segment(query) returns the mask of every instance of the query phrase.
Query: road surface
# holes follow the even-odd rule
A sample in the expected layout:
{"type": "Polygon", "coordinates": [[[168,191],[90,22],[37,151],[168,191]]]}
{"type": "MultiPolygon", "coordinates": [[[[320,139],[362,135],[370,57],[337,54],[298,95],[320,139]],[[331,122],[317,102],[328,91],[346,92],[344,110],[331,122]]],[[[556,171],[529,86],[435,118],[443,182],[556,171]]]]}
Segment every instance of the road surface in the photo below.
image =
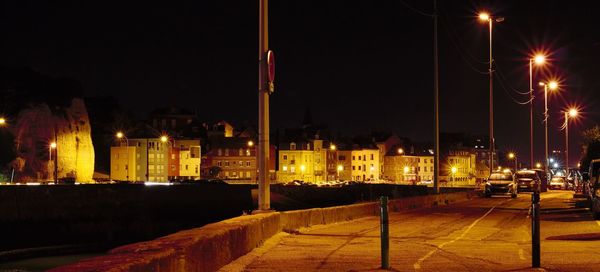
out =
{"type": "MultiPolygon", "coordinates": [[[[393,271],[531,271],[531,239],[529,210],[532,195],[524,193],[514,200],[508,197],[477,198],[447,206],[413,210],[390,214],[390,263],[393,271]]],[[[290,234],[279,234],[252,252],[222,269],[228,271],[377,271],[380,266],[379,217],[369,217],[337,224],[316,226],[290,234]]],[[[542,271],[600,271],[600,222],[593,220],[582,199],[574,198],[571,191],[551,191],[541,195],[541,229],[542,271]]]]}

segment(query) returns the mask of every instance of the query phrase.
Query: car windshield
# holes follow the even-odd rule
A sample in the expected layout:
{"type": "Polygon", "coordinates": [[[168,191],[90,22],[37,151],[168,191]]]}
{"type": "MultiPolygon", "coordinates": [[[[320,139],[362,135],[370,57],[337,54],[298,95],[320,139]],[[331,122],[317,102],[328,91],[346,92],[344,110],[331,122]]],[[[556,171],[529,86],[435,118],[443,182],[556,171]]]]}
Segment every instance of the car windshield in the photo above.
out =
{"type": "Polygon", "coordinates": [[[512,180],[512,176],[507,174],[501,173],[494,173],[490,175],[489,180],[512,180]]]}
{"type": "Polygon", "coordinates": [[[537,177],[538,176],[534,173],[517,173],[516,176],[516,178],[525,178],[536,179],[537,177]]]}

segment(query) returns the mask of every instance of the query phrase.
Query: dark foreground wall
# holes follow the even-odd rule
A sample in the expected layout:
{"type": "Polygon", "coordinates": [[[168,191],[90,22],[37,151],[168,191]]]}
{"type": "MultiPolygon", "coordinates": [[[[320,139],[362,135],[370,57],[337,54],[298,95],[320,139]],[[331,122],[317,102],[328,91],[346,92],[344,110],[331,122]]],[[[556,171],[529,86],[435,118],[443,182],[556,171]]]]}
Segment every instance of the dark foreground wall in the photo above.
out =
{"type": "Polygon", "coordinates": [[[387,184],[355,184],[353,185],[334,187],[300,186],[271,185],[271,193],[281,195],[283,199],[272,199],[272,204],[273,208],[279,211],[335,206],[352,204],[362,202],[376,201],[382,196],[387,196],[392,199],[397,199],[406,197],[427,195],[430,192],[426,186],[401,185],[387,184]]]}
{"type": "Polygon", "coordinates": [[[251,186],[236,186],[216,184],[190,184],[166,186],[124,185],[99,185],[17,186],[0,186],[0,251],[22,248],[56,245],[94,243],[119,243],[151,239],[184,229],[197,227],[210,223],[242,215],[243,211],[252,209],[251,186]]]}

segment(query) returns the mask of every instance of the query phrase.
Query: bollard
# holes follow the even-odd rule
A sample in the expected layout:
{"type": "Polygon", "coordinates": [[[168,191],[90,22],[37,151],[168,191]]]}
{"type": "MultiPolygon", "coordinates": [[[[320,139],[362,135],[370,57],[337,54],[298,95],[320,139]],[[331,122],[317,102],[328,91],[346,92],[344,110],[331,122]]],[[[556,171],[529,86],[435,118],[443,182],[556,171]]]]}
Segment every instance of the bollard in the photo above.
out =
{"type": "Polygon", "coordinates": [[[540,195],[538,191],[534,191],[532,195],[532,254],[532,268],[540,268],[540,195]]]}
{"type": "Polygon", "coordinates": [[[381,269],[389,269],[389,235],[388,212],[388,197],[383,195],[380,199],[380,220],[381,242],[381,269]]]}

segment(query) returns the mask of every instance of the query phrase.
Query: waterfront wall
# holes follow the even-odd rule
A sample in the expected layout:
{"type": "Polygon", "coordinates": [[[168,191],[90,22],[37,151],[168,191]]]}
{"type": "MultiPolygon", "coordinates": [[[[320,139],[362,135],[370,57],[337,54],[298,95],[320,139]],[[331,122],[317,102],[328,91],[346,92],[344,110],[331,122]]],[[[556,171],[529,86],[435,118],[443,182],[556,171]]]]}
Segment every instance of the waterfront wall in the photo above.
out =
{"type": "MultiPolygon", "coordinates": [[[[124,246],[111,250],[108,255],[89,259],[73,264],[49,270],[54,272],[119,271],[215,271],[234,260],[246,254],[280,231],[288,231],[310,226],[340,222],[378,214],[379,206],[377,202],[359,204],[283,212],[279,212],[242,216],[207,225],[203,227],[180,232],[154,240],[124,246]]],[[[474,196],[474,192],[461,192],[455,193],[411,197],[400,199],[390,200],[389,205],[391,211],[396,211],[450,204],[458,201],[467,200],[474,196]]]]}

